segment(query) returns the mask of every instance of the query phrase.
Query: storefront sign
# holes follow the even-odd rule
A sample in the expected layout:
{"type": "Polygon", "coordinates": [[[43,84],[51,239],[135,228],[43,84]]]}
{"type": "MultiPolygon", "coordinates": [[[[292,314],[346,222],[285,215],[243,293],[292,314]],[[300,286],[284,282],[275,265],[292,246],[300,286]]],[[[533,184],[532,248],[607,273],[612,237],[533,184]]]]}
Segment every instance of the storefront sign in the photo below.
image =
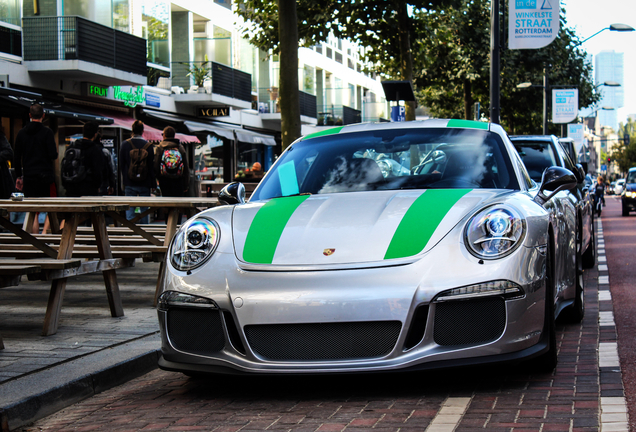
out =
{"type": "Polygon", "coordinates": [[[223,107],[197,107],[197,117],[212,117],[229,116],[230,109],[228,105],[223,107]]]}
{"type": "Polygon", "coordinates": [[[509,49],[535,49],[547,46],[557,38],[560,27],[560,0],[509,0],[509,49]]]}
{"type": "Polygon", "coordinates": [[[139,104],[145,104],[146,98],[144,92],[144,88],[141,86],[135,87],[131,87],[128,92],[124,91],[121,87],[117,86],[113,86],[114,94],[114,99],[124,101],[125,106],[134,107],[139,104]]]}
{"type": "Polygon", "coordinates": [[[109,86],[106,86],[87,82],[83,82],[81,90],[83,96],[96,97],[104,98],[108,97],[109,86]]]}
{"type": "Polygon", "coordinates": [[[160,96],[156,94],[152,93],[147,93],[146,96],[146,105],[152,107],[160,107],[160,96]]]}

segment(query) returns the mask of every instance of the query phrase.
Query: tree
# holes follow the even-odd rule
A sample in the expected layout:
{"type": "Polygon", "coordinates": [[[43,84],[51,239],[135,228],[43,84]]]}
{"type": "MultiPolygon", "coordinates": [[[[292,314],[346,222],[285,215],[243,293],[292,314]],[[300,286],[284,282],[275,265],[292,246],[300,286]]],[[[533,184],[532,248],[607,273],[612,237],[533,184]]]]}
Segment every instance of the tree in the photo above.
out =
{"type": "MultiPolygon", "coordinates": [[[[411,51],[411,40],[420,34],[419,27],[415,24],[415,18],[409,12],[409,8],[433,8],[462,2],[458,0],[329,0],[321,2],[315,2],[311,0],[300,0],[295,3],[297,7],[298,34],[301,46],[311,46],[326,40],[331,30],[338,37],[354,40],[364,49],[363,54],[365,60],[377,66],[376,70],[388,76],[413,82],[413,61],[411,51]]],[[[263,49],[270,49],[283,55],[283,50],[291,49],[291,44],[283,46],[276,23],[280,26],[294,25],[289,21],[280,19],[274,0],[238,0],[237,13],[250,23],[244,34],[254,44],[263,49]]],[[[407,103],[406,120],[415,120],[415,103],[407,103]]],[[[289,116],[301,116],[299,113],[289,113],[289,116]]],[[[289,109],[281,106],[281,117],[285,116],[282,109],[289,109]]],[[[281,88],[281,99],[284,92],[281,88]]],[[[283,138],[287,131],[283,130],[283,138]]]]}
{"type": "Polygon", "coordinates": [[[624,138],[626,135],[629,136],[629,144],[626,146],[624,141],[620,141],[622,143],[619,147],[612,155],[613,159],[617,164],[620,172],[627,172],[631,167],[636,166],[636,119],[629,117],[627,124],[620,123],[618,132],[619,138],[624,138]]]}
{"type": "MultiPolygon", "coordinates": [[[[472,119],[471,112],[473,102],[478,101],[483,108],[489,106],[489,69],[490,1],[484,0],[465,1],[459,8],[448,8],[441,13],[434,11],[418,11],[420,25],[430,37],[424,40],[418,40],[414,49],[416,60],[416,83],[421,90],[418,94],[422,103],[429,108],[435,117],[472,119]]],[[[544,69],[548,64],[549,85],[566,85],[579,88],[579,105],[584,108],[599,99],[594,90],[591,64],[585,60],[585,53],[576,47],[580,42],[573,30],[567,28],[563,13],[559,37],[547,47],[535,50],[503,50],[501,57],[501,123],[511,133],[542,133],[542,106],[543,90],[538,88],[518,89],[517,84],[531,82],[536,85],[542,85],[544,69]]],[[[559,125],[549,124],[551,133],[558,133],[559,125]]]]}

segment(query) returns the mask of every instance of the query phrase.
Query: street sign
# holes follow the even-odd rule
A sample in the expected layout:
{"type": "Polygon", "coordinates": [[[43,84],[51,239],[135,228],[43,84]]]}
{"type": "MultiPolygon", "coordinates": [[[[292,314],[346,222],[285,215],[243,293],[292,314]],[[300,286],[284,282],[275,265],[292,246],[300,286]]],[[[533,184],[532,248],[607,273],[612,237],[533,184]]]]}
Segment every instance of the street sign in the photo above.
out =
{"type": "Polygon", "coordinates": [[[552,123],[567,123],[577,118],[578,113],[578,89],[552,89],[552,123]]]}
{"type": "Polygon", "coordinates": [[[560,0],[509,0],[509,49],[535,49],[545,47],[555,40],[558,35],[560,26],[560,0]]]}
{"type": "Polygon", "coordinates": [[[607,166],[604,164],[602,164],[601,167],[601,171],[607,171],[607,166]]]}

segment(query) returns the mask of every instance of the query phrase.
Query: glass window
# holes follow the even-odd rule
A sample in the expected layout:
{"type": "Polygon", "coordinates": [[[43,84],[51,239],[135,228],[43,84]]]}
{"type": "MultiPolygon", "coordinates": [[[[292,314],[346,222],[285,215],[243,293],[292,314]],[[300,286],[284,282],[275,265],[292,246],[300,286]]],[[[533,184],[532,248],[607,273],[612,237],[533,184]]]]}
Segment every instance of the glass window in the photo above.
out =
{"type": "Polygon", "coordinates": [[[63,16],[72,16],[77,15],[98,23],[112,28],[113,24],[112,22],[113,16],[112,9],[112,5],[110,1],[96,0],[63,0],[63,16]]]}
{"type": "Polygon", "coordinates": [[[285,191],[316,194],[377,190],[473,188],[520,189],[511,160],[499,136],[488,131],[472,129],[425,128],[421,129],[396,129],[337,134],[307,139],[295,144],[278,159],[271,172],[263,181],[258,193],[252,196],[252,200],[266,199],[288,195],[285,191]]]}
{"type": "Polygon", "coordinates": [[[129,33],[130,31],[130,17],[129,0],[113,0],[113,27],[114,29],[129,33]]]}
{"type": "Polygon", "coordinates": [[[315,90],[315,82],[314,78],[315,70],[312,66],[305,65],[303,69],[303,91],[308,92],[306,93],[314,94],[315,90]]]}
{"type": "Polygon", "coordinates": [[[551,166],[558,165],[556,155],[550,143],[545,141],[517,141],[513,140],[512,142],[523,161],[530,176],[535,182],[540,183],[545,169],[551,166]]]}
{"type": "Polygon", "coordinates": [[[14,25],[21,26],[21,9],[20,0],[0,0],[0,21],[14,25]]]}
{"type": "Polygon", "coordinates": [[[168,67],[170,66],[169,38],[170,12],[170,7],[168,3],[154,0],[144,0],[142,7],[142,35],[147,41],[147,58],[148,62],[168,67]]]}

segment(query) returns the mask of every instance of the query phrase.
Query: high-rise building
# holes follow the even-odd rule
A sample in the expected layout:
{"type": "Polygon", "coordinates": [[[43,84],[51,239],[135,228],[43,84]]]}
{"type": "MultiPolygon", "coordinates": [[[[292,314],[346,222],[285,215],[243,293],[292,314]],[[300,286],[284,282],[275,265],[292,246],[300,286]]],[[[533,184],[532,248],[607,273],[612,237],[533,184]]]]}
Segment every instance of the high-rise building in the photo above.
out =
{"type": "Polygon", "coordinates": [[[597,106],[604,107],[611,107],[615,109],[611,110],[598,110],[598,120],[601,125],[610,127],[618,131],[617,110],[624,106],[624,66],[623,53],[619,53],[612,50],[604,50],[597,54],[594,61],[595,81],[597,85],[610,81],[616,82],[621,85],[616,87],[602,86],[598,87],[602,93],[602,97],[597,106]]]}

